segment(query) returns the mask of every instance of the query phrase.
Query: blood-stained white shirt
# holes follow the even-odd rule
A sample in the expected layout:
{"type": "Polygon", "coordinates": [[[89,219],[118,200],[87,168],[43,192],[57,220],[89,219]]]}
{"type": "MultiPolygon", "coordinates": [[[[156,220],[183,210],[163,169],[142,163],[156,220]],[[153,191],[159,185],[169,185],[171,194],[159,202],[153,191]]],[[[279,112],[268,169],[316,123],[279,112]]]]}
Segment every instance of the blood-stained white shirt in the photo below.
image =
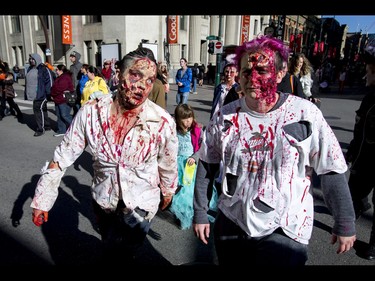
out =
{"type": "Polygon", "coordinates": [[[178,142],[175,121],[169,113],[148,99],[144,102],[143,107],[134,126],[130,130],[126,136],[122,145],[114,144],[115,135],[109,124],[111,105],[113,101],[112,95],[106,95],[99,99],[88,101],[77,114],[62,141],[55,149],[53,160],[59,163],[61,170],[51,169],[44,169],[37,185],[35,195],[30,207],[47,211],[51,209],[57,197],[59,184],[67,168],[74,163],[88,145],[93,157],[93,162],[94,173],[92,185],[92,194],[95,201],[104,209],[112,211],[116,209],[118,201],[122,198],[126,206],[131,209],[138,207],[148,212],[147,219],[152,219],[158,210],[161,194],[174,194],[177,187],[177,160],[178,142]]]}
{"type": "Polygon", "coordinates": [[[223,192],[220,198],[218,207],[228,218],[237,224],[251,237],[258,237],[270,234],[280,226],[288,236],[303,244],[308,244],[313,228],[313,199],[310,192],[311,176],[313,168],[318,175],[330,172],[343,173],[348,169],[339,142],[318,108],[312,102],[289,94],[284,103],[276,109],[265,114],[252,111],[247,106],[244,97],[223,107],[221,111],[213,117],[206,128],[199,154],[202,160],[209,163],[218,163],[223,160],[222,186],[223,192]],[[228,185],[229,174],[231,178],[231,182],[235,182],[234,187],[228,185]],[[306,135],[305,139],[297,139],[302,135],[306,135]]]}

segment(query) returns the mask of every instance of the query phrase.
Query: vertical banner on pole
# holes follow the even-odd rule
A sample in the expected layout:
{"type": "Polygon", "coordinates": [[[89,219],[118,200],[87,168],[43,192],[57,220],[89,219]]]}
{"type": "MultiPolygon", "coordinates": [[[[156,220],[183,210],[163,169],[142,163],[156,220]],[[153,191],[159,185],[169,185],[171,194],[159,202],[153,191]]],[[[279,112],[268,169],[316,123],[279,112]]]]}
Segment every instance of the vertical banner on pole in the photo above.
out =
{"type": "Polygon", "coordinates": [[[71,45],[72,43],[72,29],[71,16],[67,15],[62,15],[62,44],[66,44],[71,45]]]}
{"type": "Polygon", "coordinates": [[[241,45],[245,42],[249,40],[250,21],[250,15],[244,15],[242,16],[241,25],[241,32],[240,45],[241,45]]]}
{"type": "Polygon", "coordinates": [[[168,23],[167,28],[168,28],[167,32],[168,36],[167,41],[168,44],[177,44],[178,42],[178,16],[176,15],[174,16],[168,16],[168,23]]]}
{"type": "Polygon", "coordinates": [[[278,18],[278,25],[276,34],[276,38],[283,41],[284,40],[284,36],[285,22],[286,16],[284,15],[279,15],[278,18]]]}

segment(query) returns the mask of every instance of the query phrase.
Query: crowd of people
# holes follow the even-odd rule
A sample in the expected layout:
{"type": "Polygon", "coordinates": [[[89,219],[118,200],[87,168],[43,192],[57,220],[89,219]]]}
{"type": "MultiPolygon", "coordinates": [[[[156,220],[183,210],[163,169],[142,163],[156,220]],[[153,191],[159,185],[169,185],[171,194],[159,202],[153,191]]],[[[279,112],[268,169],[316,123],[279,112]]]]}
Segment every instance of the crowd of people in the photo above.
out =
{"type": "MultiPolygon", "coordinates": [[[[235,48],[235,53],[227,58],[221,83],[214,87],[210,117],[207,127],[196,119],[194,110],[189,104],[189,95],[196,93],[202,77],[197,64],[190,68],[187,59],[182,57],[174,78],[177,89],[174,112],[167,111],[167,97],[170,90],[170,78],[167,65],[157,62],[152,51],[141,46],[115,62],[105,60],[101,71],[94,66],[79,62],[81,55],[76,51],[69,54],[72,64],[69,69],[62,63],[51,69],[38,54],[29,54],[29,67],[25,76],[25,99],[32,101],[36,126],[34,136],[40,136],[52,128],[46,105],[50,101],[54,102],[57,125],[55,136],[63,136],[50,161],[44,166],[31,203],[33,223],[38,226],[48,222],[50,212],[57,198],[61,178],[87,147],[93,156],[92,204],[103,244],[103,261],[110,263],[133,262],[149,231],[152,220],[158,211],[167,211],[174,215],[181,230],[189,229],[206,245],[212,232],[219,265],[230,266],[246,265],[304,266],[308,259],[308,245],[313,231],[314,201],[310,190],[314,175],[319,178],[325,201],[334,221],[332,228],[332,243],[337,245],[337,253],[342,254],[351,250],[356,240],[356,220],[371,207],[367,197],[375,186],[369,178],[374,147],[375,65],[375,48],[371,44],[366,48],[367,94],[357,112],[354,136],[347,153],[343,153],[337,138],[320,110],[314,82],[314,72],[308,59],[302,53],[289,57],[289,51],[280,40],[266,36],[260,36],[235,48]],[[69,105],[65,98],[66,92],[77,92],[77,104],[69,105]],[[345,175],[350,164],[350,177],[348,182],[345,175]]],[[[14,75],[1,63],[3,98],[15,112],[16,117],[21,121],[24,117],[11,94],[14,75]]],[[[375,217],[367,250],[364,256],[368,259],[375,259],[375,217]]]]}

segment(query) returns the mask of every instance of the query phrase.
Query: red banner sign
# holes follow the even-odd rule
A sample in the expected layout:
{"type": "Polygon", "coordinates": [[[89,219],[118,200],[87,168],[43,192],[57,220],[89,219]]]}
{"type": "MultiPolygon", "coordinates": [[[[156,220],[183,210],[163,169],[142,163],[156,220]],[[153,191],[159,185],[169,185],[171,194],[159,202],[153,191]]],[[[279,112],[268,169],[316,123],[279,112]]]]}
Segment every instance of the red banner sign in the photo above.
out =
{"type": "Polygon", "coordinates": [[[67,15],[63,15],[62,18],[62,43],[71,45],[72,43],[72,29],[71,16],[67,15]]]}
{"type": "Polygon", "coordinates": [[[167,28],[168,28],[167,32],[168,34],[167,43],[170,44],[174,44],[178,43],[178,16],[168,16],[168,23],[167,28]]]}
{"type": "Polygon", "coordinates": [[[241,33],[240,44],[241,46],[244,42],[249,41],[249,37],[250,23],[250,15],[244,15],[242,16],[241,29],[241,33]]]}

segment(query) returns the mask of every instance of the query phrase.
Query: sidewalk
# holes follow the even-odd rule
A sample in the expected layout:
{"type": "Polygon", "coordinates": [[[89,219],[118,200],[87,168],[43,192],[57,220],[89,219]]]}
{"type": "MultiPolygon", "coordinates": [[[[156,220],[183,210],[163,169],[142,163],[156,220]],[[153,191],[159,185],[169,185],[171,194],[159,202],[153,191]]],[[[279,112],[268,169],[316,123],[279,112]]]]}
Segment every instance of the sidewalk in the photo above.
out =
{"type": "Polygon", "coordinates": [[[337,82],[335,82],[331,84],[330,83],[329,88],[330,89],[328,92],[320,91],[318,97],[321,98],[330,98],[347,99],[358,100],[362,100],[362,99],[364,95],[364,91],[363,90],[365,86],[364,84],[361,85],[357,83],[354,83],[352,87],[351,87],[347,85],[344,87],[344,92],[343,94],[339,93],[339,86],[337,82]]]}

